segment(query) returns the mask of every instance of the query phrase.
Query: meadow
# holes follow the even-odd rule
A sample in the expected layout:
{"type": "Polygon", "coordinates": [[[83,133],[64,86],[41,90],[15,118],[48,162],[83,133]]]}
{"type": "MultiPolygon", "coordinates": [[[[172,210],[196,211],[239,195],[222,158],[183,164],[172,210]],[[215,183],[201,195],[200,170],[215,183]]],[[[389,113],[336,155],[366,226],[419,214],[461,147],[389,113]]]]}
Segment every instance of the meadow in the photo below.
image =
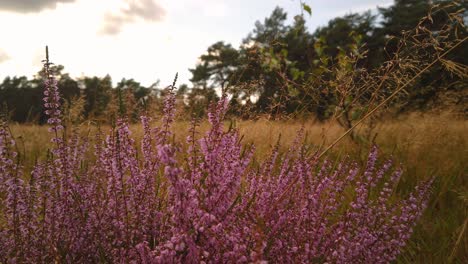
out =
{"type": "Polygon", "coordinates": [[[42,69],[35,77],[6,77],[0,86],[0,263],[368,263],[468,263],[468,121],[466,113],[466,55],[467,51],[466,4],[456,1],[396,1],[393,6],[377,9],[382,21],[370,13],[351,14],[336,18],[313,33],[307,32],[305,14],[312,15],[310,6],[300,0],[301,11],[288,26],[287,13],[278,6],[263,23],[258,21],[239,49],[221,40],[210,46],[192,69],[191,88],[186,83],[176,87],[178,73],[171,85],[161,88],[158,82],[146,87],[133,79],[123,79],[114,85],[111,75],[72,77],[62,67],[51,62],[47,45],[42,69]]]}
{"type": "MultiPolygon", "coordinates": [[[[334,161],[339,160],[348,155],[362,167],[365,167],[368,152],[372,145],[371,140],[380,147],[382,159],[390,157],[402,166],[404,172],[397,186],[395,196],[405,198],[418,182],[434,177],[428,206],[415,228],[415,231],[399,258],[397,263],[465,263],[468,259],[467,219],[468,201],[468,170],[467,166],[468,150],[468,121],[461,116],[447,112],[440,113],[414,113],[396,118],[383,119],[370,131],[373,139],[356,143],[347,137],[329,152],[326,158],[334,161]]],[[[305,131],[304,145],[311,146],[313,151],[327,145],[345,131],[338,123],[331,121],[324,123],[309,119],[302,120],[272,121],[261,118],[255,121],[234,120],[228,118],[224,122],[226,127],[233,126],[239,128],[243,147],[255,144],[255,153],[250,166],[257,166],[268,157],[278,139],[280,143],[280,152],[285,153],[296,137],[298,131],[303,127],[305,131]]],[[[10,126],[20,152],[28,163],[25,166],[31,169],[37,159],[43,159],[47,149],[53,148],[47,126],[16,124],[10,126]]],[[[173,128],[175,142],[184,142],[190,131],[191,122],[175,121],[173,128]]],[[[135,142],[140,142],[145,134],[140,124],[134,124],[130,126],[135,142]]],[[[80,127],[81,134],[92,134],[96,132],[96,126],[84,122],[80,127]]],[[[202,120],[198,129],[199,133],[204,134],[211,126],[207,120],[202,120]]],[[[365,124],[357,129],[358,134],[370,133],[365,124]]],[[[99,128],[105,132],[111,130],[110,125],[99,128]]],[[[152,125],[160,125],[159,121],[152,125]]]]}

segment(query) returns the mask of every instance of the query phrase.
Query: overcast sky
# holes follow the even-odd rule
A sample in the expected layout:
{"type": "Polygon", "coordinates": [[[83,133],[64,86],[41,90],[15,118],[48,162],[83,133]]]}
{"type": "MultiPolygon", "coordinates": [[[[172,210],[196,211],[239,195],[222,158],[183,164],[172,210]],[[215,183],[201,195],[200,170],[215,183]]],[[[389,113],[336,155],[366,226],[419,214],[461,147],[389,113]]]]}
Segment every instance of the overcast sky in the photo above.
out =
{"type": "MultiPolygon", "coordinates": [[[[193,68],[199,56],[214,42],[223,40],[238,48],[243,38],[253,29],[256,20],[261,20],[270,15],[276,5],[282,7],[287,11],[289,19],[300,12],[300,0],[0,0],[0,80],[8,75],[13,76],[25,75],[31,77],[41,69],[41,61],[44,57],[44,46],[49,45],[52,62],[64,65],[66,71],[76,78],[82,75],[101,77],[109,73],[115,82],[124,77],[133,78],[145,85],[149,85],[159,79],[164,86],[171,83],[175,73],[179,72],[179,84],[188,83],[191,76],[187,68],[193,68]]],[[[390,5],[394,0],[305,0],[312,8],[312,15],[307,22],[310,32],[321,25],[325,25],[329,19],[351,12],[358,12],[390,5]]]]}

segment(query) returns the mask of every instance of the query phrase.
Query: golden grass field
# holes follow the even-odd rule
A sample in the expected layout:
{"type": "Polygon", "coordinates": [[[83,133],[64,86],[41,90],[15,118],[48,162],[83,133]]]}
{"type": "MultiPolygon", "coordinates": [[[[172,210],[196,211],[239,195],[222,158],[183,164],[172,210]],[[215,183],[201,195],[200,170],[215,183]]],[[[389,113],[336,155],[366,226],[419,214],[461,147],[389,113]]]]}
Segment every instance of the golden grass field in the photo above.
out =
{"type": "MultiPolygon", "coordinates": [[[[371,132],[382,152],[381,159],[392,156],[397,162],[402,162],[405,173],[399,184],[399,194],[403,195],[411,190],[419,180],[435,177],[431,199],[428,208],[416,229],[405,253],[400,257],[399,262],[406,263],[468,263],[468,145],[468,120],[446,113],[437,115],[415,114],[379,122],[371,132]]],[[[322,123],[309,120],[299,121],[270,121],[262,119],[255,121],[237,121],[233,123],[244,137],[242,141],[246,144],[254,143],[256,151],[255,159],[260,160],[267,155],[281,133],[281,146],[284,151],[293,140],[298,130],[303,126],[307,134],[306,143],[316,147],[327,145],[343,133],[344,129],[334,122],[322,123]]],[[[49,134],[45,126],[11,124],[11,129],[18,143],[19,150],[26,156],[26,166],[31,165],[38,159],[43,159],[49,144],[49,134]]],[[[365,161],[366,155],[371,143],[364,141],[356,143],[346,138],[331,150],[328,157],[334,159],[347,155],[361,163],[365,161]]],[[[190,122],[180,121],[174,124],[175,138],[181,140],[186,137],[190,122]]],[[[142,131],[140,125],[136,124],[131,127],[137,140],[141,139],[142,131]]],[[[208,128],[208,122],[202,122],[199,129],[201,134],[208,128]]],[[[85,124],[81,126],[83,133],[96,129],[85,124]]],[[[358,128],[361,134],[367,128],[358,128]]],[[[109,130],[109,126],[102,129],[109,130]]]]}

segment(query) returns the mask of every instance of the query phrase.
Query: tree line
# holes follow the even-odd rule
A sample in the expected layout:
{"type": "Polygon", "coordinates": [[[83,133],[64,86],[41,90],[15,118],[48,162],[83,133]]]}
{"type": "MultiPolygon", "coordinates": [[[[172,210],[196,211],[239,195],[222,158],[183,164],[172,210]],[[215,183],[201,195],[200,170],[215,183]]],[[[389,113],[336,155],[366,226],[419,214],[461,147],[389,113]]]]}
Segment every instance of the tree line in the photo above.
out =
{"type": "MultiPolygon", "coordinates": [[[[468,44],[462,43],[468,35],[464,23],[468,20],[467,3],[462,1],[396,0],[390,7],[378,8],[377,12],[352,13],[333,19],[313,32],[309,32],[305,24],[312,8],[303,3],[303,13],[293,17],[292,23],[287,23],[288,14],[280,7],[275,8],[269,17],[255,23],[254,28],[237,48],[223,41],[213,43],[200,58],[199,62],[191,70],[191,85],[183,84],[177,88],[178,103],[186,109],[187,117],[203,116],[209,104],[217,99],[222,92],[231,98],[231,114],[242,117],[262,114],[274,117],[285,114],[294,116],[312,114],[322,120],[337,116],[347,126],[404,84],[410,82],[409,87],[391,103],[399,111],[423,109],[452,100],[455,105],[466,105],[466,84],[468,44]]],[[[57,78],[60,91],[64,99],[64,113],[71,121],[96,120],[109,121],[109,117],[124,113],[135,122],[142,111],[154,111],[161,106],[161,98],[165,91],[156,83],[146,88],[133,79],[123,79],[113,86],[111,76],[71,78],[59,64],[51,69],[57,78]]],[[[43,72],[39,72],[34,78],[20,77],[6,77],[0,85],[0,102],[8,112],[11,120],[18,122],[44,122],[46,117],[42,115],[43,72]]]]}

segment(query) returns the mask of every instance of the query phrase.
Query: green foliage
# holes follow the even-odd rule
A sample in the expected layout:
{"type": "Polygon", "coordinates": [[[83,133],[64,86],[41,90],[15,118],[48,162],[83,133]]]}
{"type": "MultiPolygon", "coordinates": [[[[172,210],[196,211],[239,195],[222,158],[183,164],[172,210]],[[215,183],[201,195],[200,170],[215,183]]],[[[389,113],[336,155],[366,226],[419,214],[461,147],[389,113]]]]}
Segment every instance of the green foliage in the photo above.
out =
{"type": "Polygon", "coordinates": [[[233,48],[230,44],[225,44],[221,41],[210,46],[205,54],[200,57],[200,63],[193,69],[189,69],[192,73],[192,77],[190,81],[198,88],[208,88],[219,87],[224,88],[232,78],[239,64],[238,57],[239,59],[239,54],[237,50],[233,48]]]}
{"type": "Polygon", "coordinates": [[[302,7],[304,11],[305,11],[310,15],[312,15],[312,10],[310,6],[305,3],[302,3],[302,7]]]}
{"type": "MultiPolygon", "coordinates": [[[[188,111],[194,111],[194,116],[203,116],[206,107],[223,92],[233,97],[233,113],[242,116],[256,114],[267,114],[273,118],[281,114],[298,115],[311,113],[323,120],[345,113],[346,127],[368,110],[368,102],[374,105],[426,66],[430,60],[436,59],[440,61],[411,84],[411,88],[395,100],[393,106],[403,112],[414,109],[424,109],[454,101],[457,105],[466,102],[462,95],[466,89],[467,61],[468,45],[462,45],[442,59],[438,59],[437,55],[468,35],[464,23],[468,15],[466,1],[396,0],[392,6],[378,9],[378,14],[369,12],[349,14],[330,20],[327,25],[319,28],[312,33],[307,30],[305,15],[296,15],[288,25],[288,14],[280,7],[275,8],[269,17],[257,22],[238,48],[222,41],[213,44],[200,56],[199,61],[191,70],[191,85],[184,86],[177,92],[179,100],[188,111]],[[249,111],[248,115],[242,111],[249,111]]],[[[117,113],[114,108],[118,103],[114,88],[120,88],[130,102],[122,107],[124,114],[133,121],[140,111],[153,111],[160,106],[161,91],[157,84],[147,88],[132,79],[123,80],[113,87],[111,77],[85,77],[75,80],[63,71],[63,65],[51,67],[58,80],[60,92],[68,103],[82,94],[84,101],[84,118],[104,121],[117,113]]],[[[44,121],[41,111],[42,82],[40,73],[31,81],[24,77],[8,77],[0,85],[0,103],[9,105],[11,120],[21,122],[44,121]]],[[[302,12],[311,15],[312,8],[306,2],[300,1],[302,12]]]]}
{"type": "MultiPolygon", "coordinates": [[[[214,59],[206,54],[200,57],[202,63],[192,71],[194,86],[210,82],[209,88],[217,87],[229,92],[236,98],[245,92],[246,84],[257,80],[263,85],[248,87],[250,94],[256,94],[258,98],[254,108],[257,113],[267,113],[275,115],[279,113],[298,114],[309,112],[315,113],[321,120],[336,116],[337,108],[349,115],[346,119],[353,120],[364,113],[358,103],[370,100],[374,103],[378,102],[377,97],[383,98],[399,86],[395,83],[403,82],[423,68],[414,63],[419,60],[427,62],[466,34],[464,26],[451,30],[458,33],[456,37],[431,37],[428,31],[421,32],[422,28],[438,32],[447,31],[447,26],[454,24],[463,25],[463,21],[455,21],[456,11],[467,7],[463,2],[450,5],[450,1],[434,1],[444,9],[438,10],[427,0],[413,0],[409,1],[397,1],[391,7],[378,9],[378,15],[369,12],[350,14],[333,19],[325,26],[318,29],[312,34],[307,31],[304,16],[295,16],[292,25],[286,25],[287,15],[282,8],[277,7],[263,22],[257,21],[253,30],[246,38],[236,54],[231,45],[215,43],[212,47],[229,47],[230,52],[237,55],[236,60],[223,61],[216,58],[216,70],[209,71],[207,66],[214,59]],[[393,80],[380,85],[375,81],[374,86],[382,88],[378,91],[369,87],[370,74],[376,79],[392,76],[393,80]],[[224,78],[219,78],[220,67],[229,72],[229,82],[224,78]],[[343,99],[350,96],[354,97],[351,105],[343,106],[343,99]],[[406,65],[398,65],[398,58],[407,56],[406,65]],[[415,28],[412,34],[419,37],[412,39],[406,32],[415,28]],[[382,18],[378,23],[376,19],[379,14],[382,18]],[[365,87],[351,88],[352,85],[365,87]],[[413,51],[415,55],[405,55],[413,51]],[[417,27],[423,20],[427,21],[417,27]],[[413,67],[409,62],[413,59],[413,67]],[[431,17],[425,17],[432,12],[431,17]]],[[[466,44],[465,47],[454,51],[448,64],[437,66],[412,84],[414,89],[399,99],[404,105],[423,107],[449,87],[461,87],[466,73],[466,44]],[[458,77],[453,75],[454,71],[460,73],[458,77]]],[[[301,8],[307,13],[311,13],[311,7],[301,1],[301,8]]],[[[465,15],[458,13],[458,17],[466,16],[466,10],[465,15]]]]}
{"type": "MultiPolygon", "coordinates": [[[[54,75],[58,81],[59,92],[63,97],[65,108],[63,109],[66,115],[74,106],[73,104],[78,102],[83,107],[78,115],[91,120],[95,120],[106,123],[110,121],[111,117],[115,118],[118,113],[119,104],[117,90],[122,89],[124,94],[122,111],[122,114],[127,115],[131,121],[137,121],[137,116],[144,107],[141,101],[150,94],[151,89],[142,86],[137,82],[132,79],[126,80],[125,78],[114,87],[110,76],[108,75],[102,78],[96,77],[85,77],[76,80],[70,77],[68,73],[64,73],[64,68],[61,64],[57,66],[52,66],[50,70],[54,75]]],[[[46,119],[42,112],[42,100],[44,89],[43,80],[44,72],[40,71],[32,80],[24,76],[18,77],[6,77],[0,85],[0,103],[8,106],[10,119],[17,122],[35,122],[44,123],[46,119]]]]}

